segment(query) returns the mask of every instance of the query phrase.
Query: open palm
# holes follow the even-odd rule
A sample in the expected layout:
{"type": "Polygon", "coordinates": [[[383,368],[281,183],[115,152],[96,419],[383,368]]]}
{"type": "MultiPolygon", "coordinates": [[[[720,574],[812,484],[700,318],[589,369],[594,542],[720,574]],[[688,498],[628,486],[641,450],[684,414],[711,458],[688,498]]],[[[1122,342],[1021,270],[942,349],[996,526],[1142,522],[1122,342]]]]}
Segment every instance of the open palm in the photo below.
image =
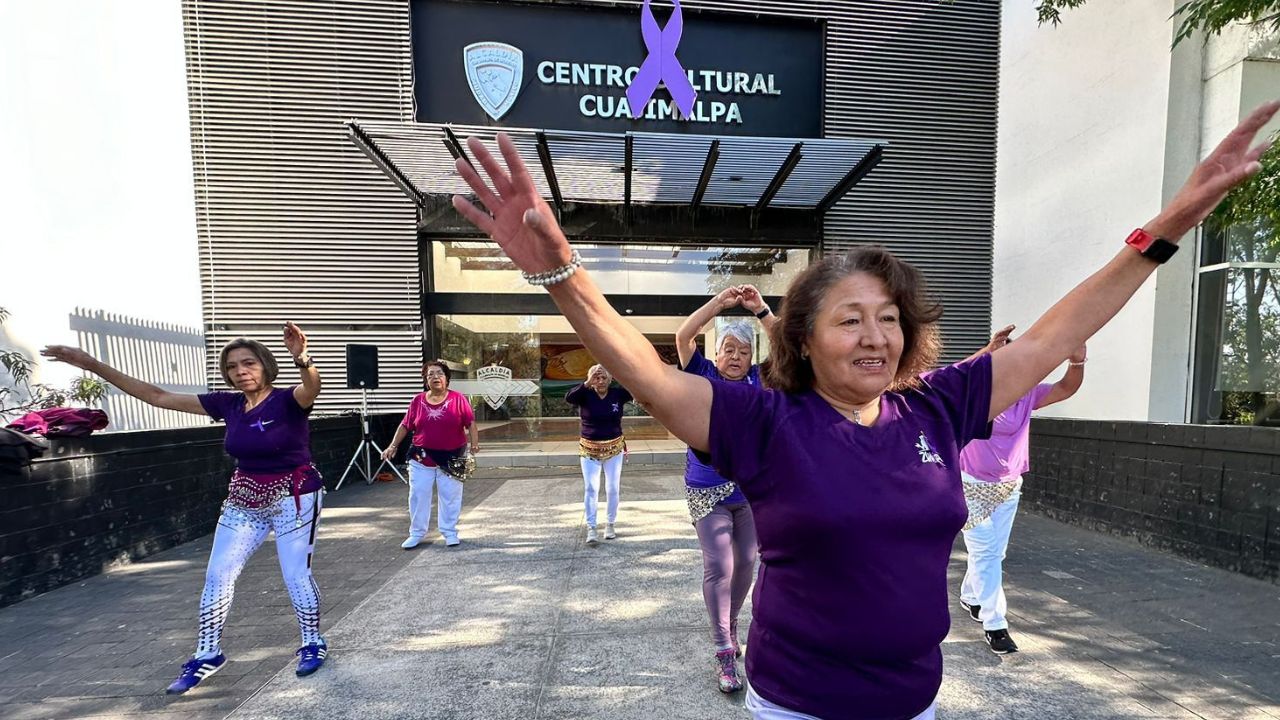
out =
{"type": "Polygon", "coordinates": [[[1270,139],[1254,146],[1255,136],[1275,115],[1280,108],[1280,100],[1262,105],[1245,118],[1196,168],[1166,209],[1160,233],[1172,239],[1176,239],[1204,220],[1233,188],[1241,184],[1261,169],[1259,159],[1272,143],[1270,139]]]}
{"type": "Polygon", "coordinates": [[[538,193],[526,166],[507,133],[498,133],[497,142],[507,166],[505,170],[478,138],[468,139],[468,146],[490,178],[490,183],[486,183],[472,166],[463,159],[456,161],[457,170],[474,192],[483,208],[460,196],[453,196],[453,204],[461,215],[496,242],[517,267],[528,273],[541,273],[570,263],[571,253],[569,245],[550,208],[538,193]]]}

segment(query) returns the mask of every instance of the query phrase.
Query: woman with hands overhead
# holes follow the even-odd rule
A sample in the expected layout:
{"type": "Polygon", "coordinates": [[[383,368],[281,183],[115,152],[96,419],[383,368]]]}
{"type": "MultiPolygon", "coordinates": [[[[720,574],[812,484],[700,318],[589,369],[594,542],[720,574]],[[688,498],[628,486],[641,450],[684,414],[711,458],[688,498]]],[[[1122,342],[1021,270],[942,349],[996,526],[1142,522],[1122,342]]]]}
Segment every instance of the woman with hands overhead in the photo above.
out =
{"type": "Polygon", "coordinates": [[[320,595],[311,570],[324,482],[311,460],[308,419],[321,387],[320,375],[308,353],[307,337],[295,323],[287,322],[283,342],[301,376],[301,384],[288,388],[274,387],[279,368],[273,353],[259,341],[239,337],[226,345],[218,355],[222,379],[235,390],[192,395],[173,393],[122,373],[78,349],[58,345],[43,348],[42,355],[96,374],[126,393],[156,407],[207,416],[226,423],[225,451],[237,461],[216,528],[201,599],[197,649],[166,692],[183,694],[225,666],[227,659],[220,644],[238,576],[250,558],[273,531],[282,572],[303,638],[296,673],[300,677],[316,672],[325,661],[328,646],[320,633],[320,595]]]}
{"type": "MultiPolygon", "coordinates": [[[[718,689],[726,694],[743,689],[736,660],[741,654],[737,619],[755,576],[757,542],[754,521],[745,497],[735,484],[717,473],[708,454],[690,447],[687,452],[685,478],[687,504],[698,536],[704,569],[703,595],[711,626],[718,689]]],[[[718,381],[743,383],[761,389],[760,366],[753,363],[755,339],[753,326],[746,322],[731,322],[720,328],[713,363],[697,348],[696,337],[718,315],[741,305],[757,316],[767,329],[777,321],[756,287],[738,284],[721,291],[685,320],[676,333],[676,343],[681,369],[688,373],[718,381]]]]}
{"type": "Polygon", "coordinates": [[[938,357],[940,306],[930,298],[920,271],[880,248],[869,247],[819,260],[794,280],[774,330],[765,392],[742,383],[712,381],[665,365],[649,342],[611,307],[570,246],[509,137],[497,136],[505,169],[475,137],[468,141],[491,183],[462,160],[456,166],[480,204],[455,196],[454,208],[493,239],[534,284],[544,286],[593,356],[612,371],[674,435],[711,457],[713,467],[743,490],[755,517],[761,560],[747,657],[748,707],[757,718],[932,718],[942,675],[941,643],[949,629],[946,570],[953,539],[968,517],[960,480],[959,449],[987,432],[988,423],[1026,394],[1114,316],[1175,248],[1177,241],[1207,216],[1230,189],[1258,171],[1266,144],[1250,147],[1255,136],[1280,107],[1272,102],[1251,114],[1198,167],[1166,208],[1120,243],[1115,257],[1050,308],[1014,344],[919,377],[938,357]]]}

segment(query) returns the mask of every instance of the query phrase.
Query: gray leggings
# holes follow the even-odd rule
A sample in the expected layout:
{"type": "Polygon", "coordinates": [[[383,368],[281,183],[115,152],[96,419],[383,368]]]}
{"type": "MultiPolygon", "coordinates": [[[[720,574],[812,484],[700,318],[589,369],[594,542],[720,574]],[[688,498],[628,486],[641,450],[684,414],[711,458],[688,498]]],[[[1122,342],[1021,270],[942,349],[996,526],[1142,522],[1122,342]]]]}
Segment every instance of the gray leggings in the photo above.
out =
{"type": "Polygon", "coordinates": [[[717,505],[710,514],[695,523],[704,565],[703,594],[711,624],[713,640],[719,650],[730,647],[736,642],[737,617],[753,583],[757,553],[757,540],[752,512],[746,502],[730,505],[717,505]]]}

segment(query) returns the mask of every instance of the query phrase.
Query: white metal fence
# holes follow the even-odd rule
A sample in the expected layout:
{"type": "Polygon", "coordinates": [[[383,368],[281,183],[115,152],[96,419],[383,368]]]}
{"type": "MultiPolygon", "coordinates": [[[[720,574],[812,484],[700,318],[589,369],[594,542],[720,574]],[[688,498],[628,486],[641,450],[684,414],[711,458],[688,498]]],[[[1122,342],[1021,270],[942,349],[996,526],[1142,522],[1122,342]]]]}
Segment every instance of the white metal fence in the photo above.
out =
{"type": "MultiPolygon", "coordinates": [[[[173,392],[194,393],[207,392],[204,362],[205,338],[199,329],[145,320],[77,307],[70,317],[70,327],[77,335],[78,346],[100,360],[127,374],[173,392]]],[[[209,420],[200,416],[151,407],[113,387],[101,404],[112,422],[106,431],[156,429],[205,425],[209,420]]]]}

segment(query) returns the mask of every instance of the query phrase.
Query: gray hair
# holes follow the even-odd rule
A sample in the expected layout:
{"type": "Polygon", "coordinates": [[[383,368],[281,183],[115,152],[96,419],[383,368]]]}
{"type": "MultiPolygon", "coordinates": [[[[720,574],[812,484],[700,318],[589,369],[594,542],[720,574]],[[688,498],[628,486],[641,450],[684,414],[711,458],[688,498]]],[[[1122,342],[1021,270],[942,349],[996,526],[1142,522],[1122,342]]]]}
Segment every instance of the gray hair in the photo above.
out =
{"type": "Polygon", "coordinates": [[[716,348],[717,354],[721,351],[725,340],[731,336],[749,347],[754,347],[754,339],[755,333],[753,327],[748,323],[740,321],[734,321],[725,324],[719,331],[719,335],[716,348]]]}
{"type": "Polygon", "coordinates": [[[600,364],[595,364],[590,367],[587,373],[587,378],[590,379],[593,374],[598,370],[603,371],[606,376],[612,381],[612,376],[610,372],[600,364]]]}

